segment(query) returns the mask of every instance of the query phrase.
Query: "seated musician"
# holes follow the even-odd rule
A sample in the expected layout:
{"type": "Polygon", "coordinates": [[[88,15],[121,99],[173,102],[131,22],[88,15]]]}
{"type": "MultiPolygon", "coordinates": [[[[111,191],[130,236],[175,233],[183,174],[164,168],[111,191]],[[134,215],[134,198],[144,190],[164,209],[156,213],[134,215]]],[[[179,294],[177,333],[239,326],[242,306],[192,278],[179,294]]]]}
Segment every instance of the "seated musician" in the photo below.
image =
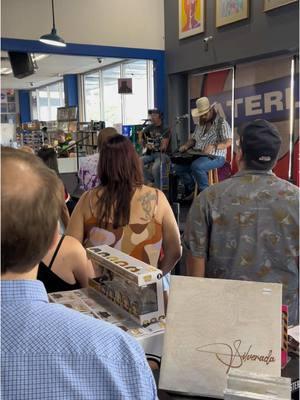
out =
{"type": "Polygon", "coordinates": [[[143,164],[144,179],[146,184],[154,181],[154,185],[157,189],[161,187],[161,175],[167,161],[168,161],[168,157],[166,153],[170,139],[170,130],[163,125],[163,117],[161,112],[157,109],[153,109],[148,111],[151,122],[151,124],[145,127],[139,136],[139,141],[143,148],[143,155],[140,157],[143,164]],[[151,165],[151,171],[148,169],[150,163],[151,165]]]}
{"type": "Polygon", "coordinates": [[[208,171],[212,169],[219,168],[223,166],[225,162],[227,149],[232,144],[232,131],[227,121],[218,114],[215,108],[215,104],[210,105],[209,99],[205,96],[196,100],[196,108],[192,110],[192,117],[198,121],[196,128],[190,139],[184,145],[180,146],[179,151],[183,153],[190,149],[197,150],[202,153],[205,153],[209,156],[201,156],[189,164],[182,165],[178,164],[173,166],[175,173],[182,179],[185,189],[185,194],[186,198],[190,196],[194,188],[194,182],[195,180],[200,191],[204,190],[208,185],[208,171]]]}

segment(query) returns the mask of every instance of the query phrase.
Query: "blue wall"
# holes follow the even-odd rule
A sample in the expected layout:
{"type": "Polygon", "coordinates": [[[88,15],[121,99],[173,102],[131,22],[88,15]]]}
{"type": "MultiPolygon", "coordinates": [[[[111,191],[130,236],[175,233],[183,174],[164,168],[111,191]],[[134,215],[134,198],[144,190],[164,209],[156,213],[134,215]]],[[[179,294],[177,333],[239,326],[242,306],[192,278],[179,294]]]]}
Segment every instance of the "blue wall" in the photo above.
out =
{"type": "Polygon", "coordinates": [[[30,100],[29,91],[27,90],[19,90],[19,98],[20,118],[20,122],[23,123],[29,122],[31,121],[30,106],[30,100]]]}
{"type": "Polygon", "coordinates": [[[65,100],[65,104],[67,107],[76,106],[78,107],[78,91],[77,76],[78,75],[74,74],[63,75],[64,88],[65,100]]]}

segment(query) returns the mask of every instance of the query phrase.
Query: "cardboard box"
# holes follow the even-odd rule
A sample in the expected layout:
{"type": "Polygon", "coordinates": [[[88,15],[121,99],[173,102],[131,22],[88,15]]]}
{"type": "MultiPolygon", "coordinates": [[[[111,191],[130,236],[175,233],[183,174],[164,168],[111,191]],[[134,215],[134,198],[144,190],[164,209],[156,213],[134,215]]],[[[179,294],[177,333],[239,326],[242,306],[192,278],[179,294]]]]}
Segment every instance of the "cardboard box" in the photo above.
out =
{"type": "Polygon", "coordinates": [[[165,318],[162,279],[163,274],[160,270],[107,245],[91,247],[87,249],[88,258],[92,260],[95,269],[100,271],[99,276],[89,280],[89,286],[95,289],[104,297],[112,302],[118,307],[124,311],[135,321],[143,326],[158,322],[165,318]]]}
{"type": "Polygon", "coordinates": [[[171,282],[160,378],[159,387],[166,390],[194,395],[223,398],[228,374],[234,371],[261,374],[277,377],[281,376],[281,316],[282,288],[281,284],[176,276],[171,276],[171,282]]]}

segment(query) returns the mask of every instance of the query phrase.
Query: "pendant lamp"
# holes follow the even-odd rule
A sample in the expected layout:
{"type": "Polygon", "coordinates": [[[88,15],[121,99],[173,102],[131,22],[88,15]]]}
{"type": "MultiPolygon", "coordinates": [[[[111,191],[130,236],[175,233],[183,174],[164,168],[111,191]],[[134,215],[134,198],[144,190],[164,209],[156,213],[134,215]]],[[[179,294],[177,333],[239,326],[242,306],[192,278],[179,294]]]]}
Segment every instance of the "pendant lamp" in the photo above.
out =
{"type": "Polygon", "coordinates": [[[51,32],[51,33],[41,36],[39,40],[44,43],[50,45],[62,47],[64,47],[67,45],[66,44],[63,38],[60,37],[57,33],[55,25],[54,5],[54,0],[52,0],[52,8],[53,26],[51,32]]]}

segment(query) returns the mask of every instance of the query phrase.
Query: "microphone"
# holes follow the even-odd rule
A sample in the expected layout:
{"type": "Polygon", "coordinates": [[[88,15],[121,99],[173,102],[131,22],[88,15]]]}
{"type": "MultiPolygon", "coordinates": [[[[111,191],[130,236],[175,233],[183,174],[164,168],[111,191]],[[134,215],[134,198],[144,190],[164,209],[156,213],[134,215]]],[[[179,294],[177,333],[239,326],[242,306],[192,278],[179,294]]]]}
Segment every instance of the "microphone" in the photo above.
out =
{"type": "Polygon", "coordinates": [[[141,120],[146,122],[151,121],[151,119],[141,119],[141,120]]]}
{"type": "Polygon", "coordinates": [[[189,118],[189,114],[183,114],[185,115],[178,116],[177,115],[176,120],[179,120],[189,118]]]}

